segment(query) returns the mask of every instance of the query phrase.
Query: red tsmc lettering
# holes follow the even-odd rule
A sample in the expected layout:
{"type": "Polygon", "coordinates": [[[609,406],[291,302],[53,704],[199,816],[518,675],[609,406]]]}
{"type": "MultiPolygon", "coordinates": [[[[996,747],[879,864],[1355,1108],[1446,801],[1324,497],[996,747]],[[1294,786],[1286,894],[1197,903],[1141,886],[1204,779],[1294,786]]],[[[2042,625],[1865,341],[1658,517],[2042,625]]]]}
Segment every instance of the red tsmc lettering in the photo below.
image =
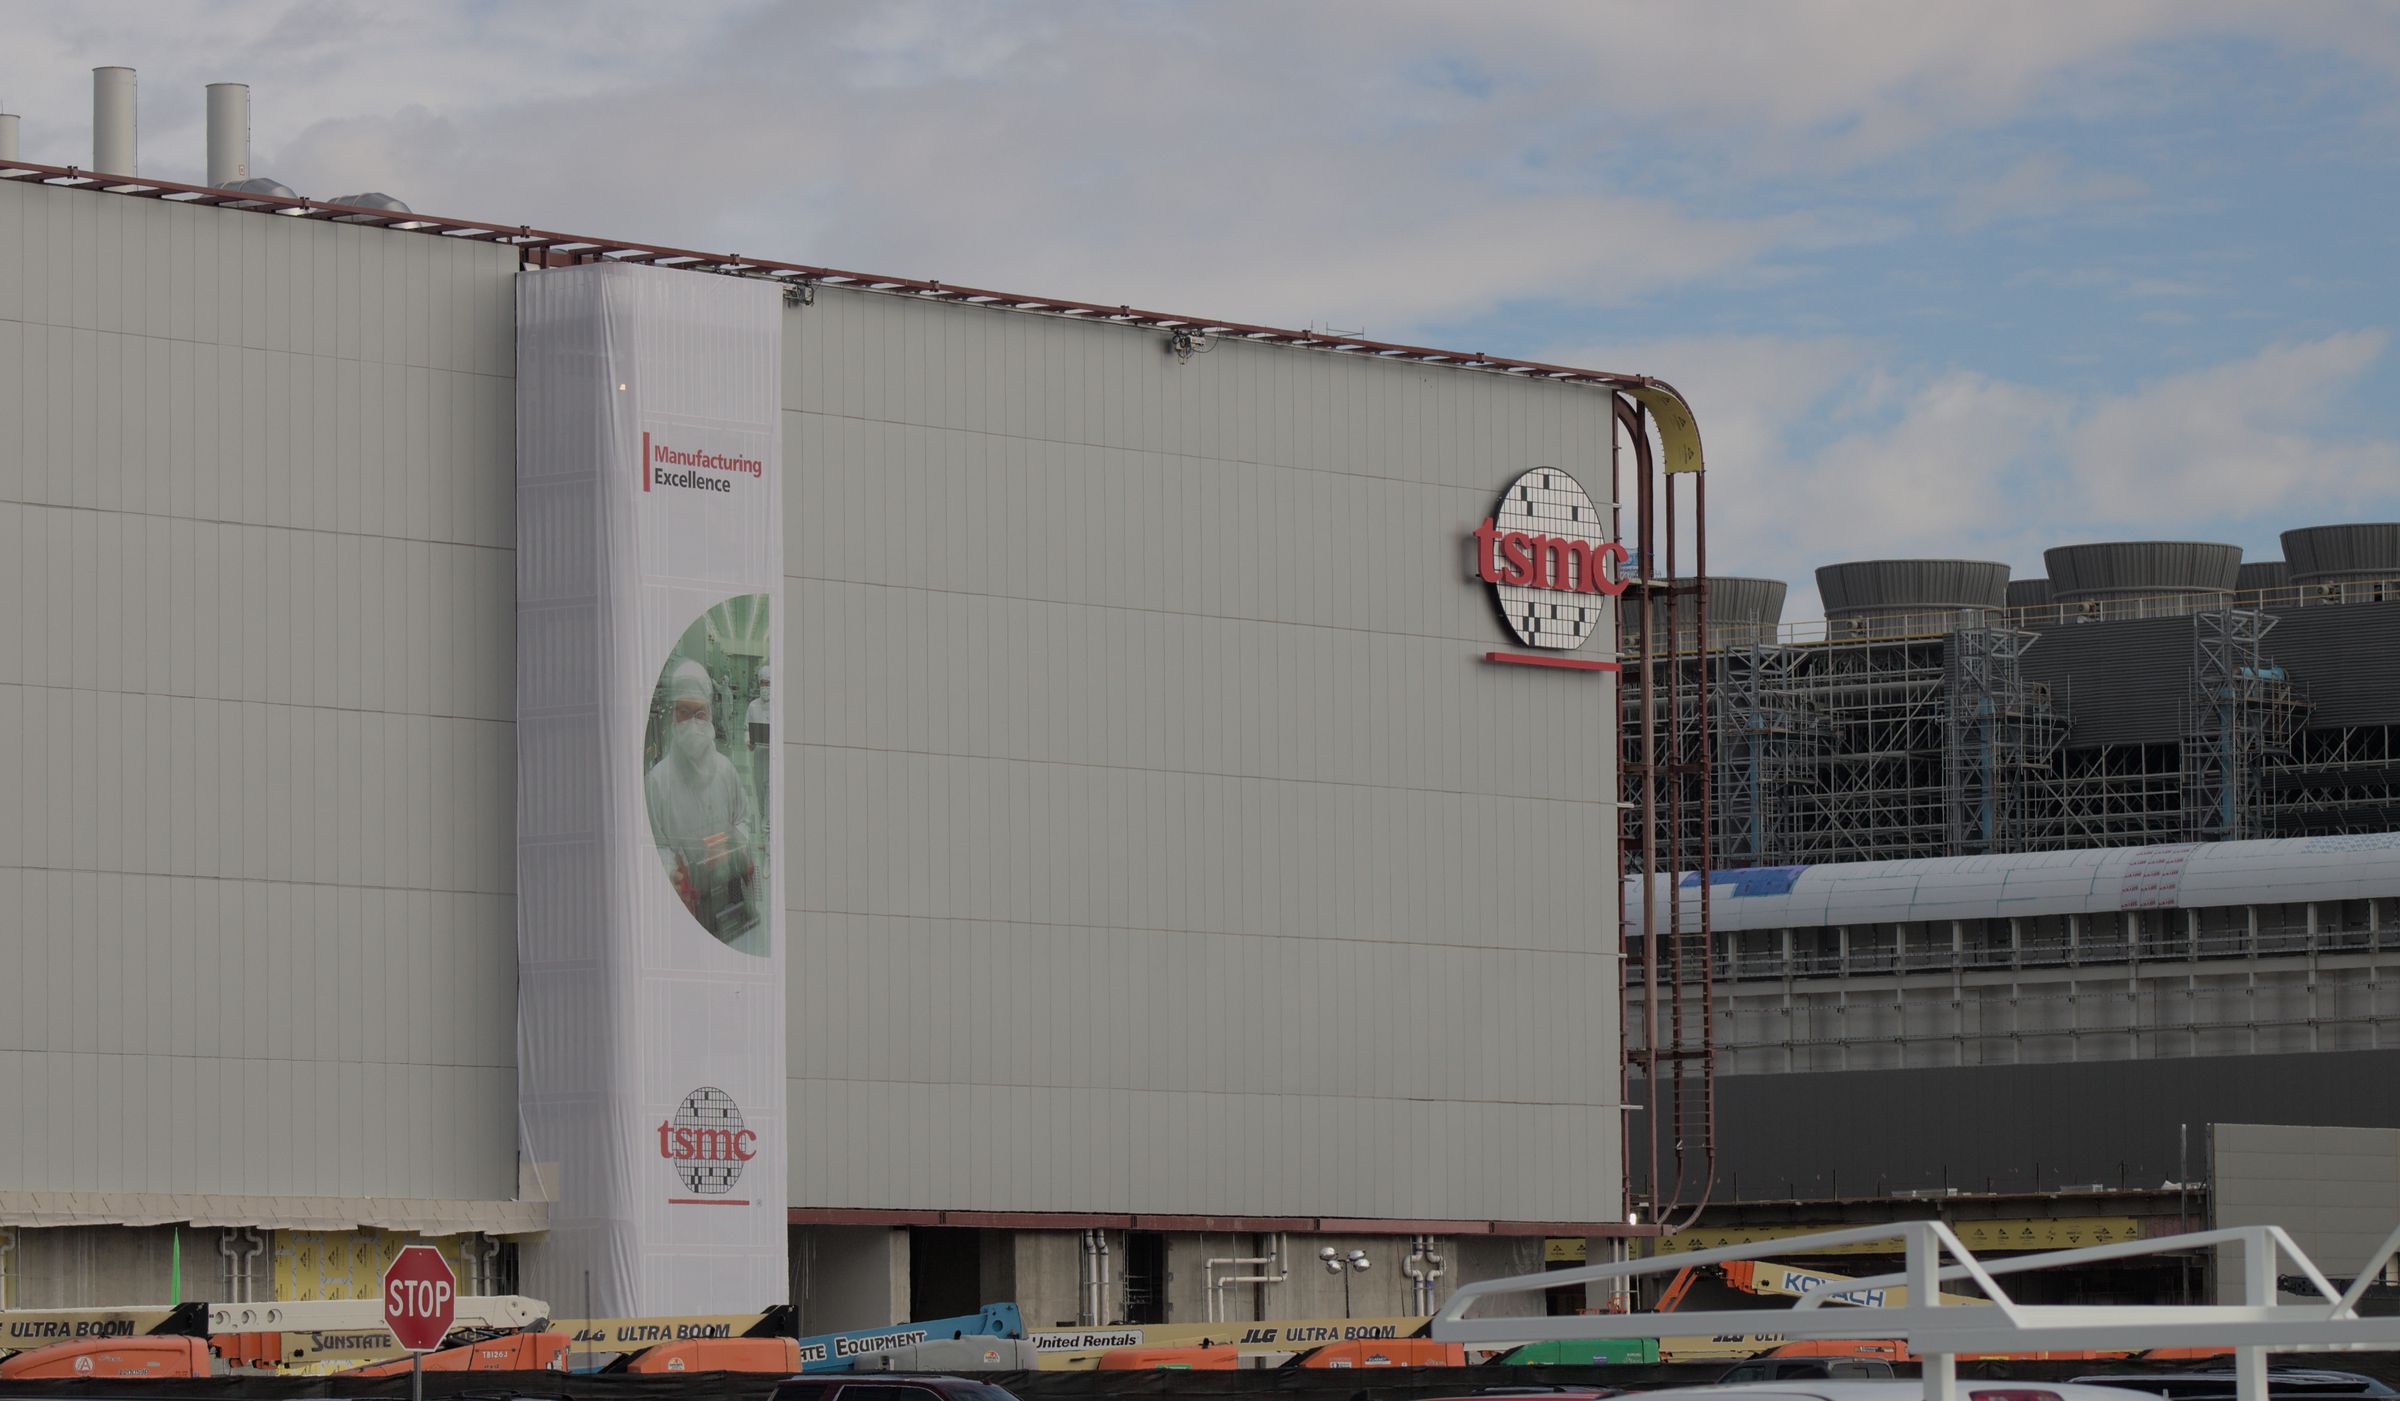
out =
{"type": "Polygon", "coordinates": [[[1479,575],[1486,583],[1611,596],[1622,594],[1628,584],[1607,566],[1611,561],[1621,566],[1629,558],[1627,550],[1615,542],[1594,542],[1572,537],[1556,537],[1499,530],[1495,518],[1487,518],[1474,530],[1479,575]]]}
{"type": "Polygon", "coordinates": [[[713,1128],[678,1127],[670,1121],[658,1125],[660,1157],[676,1161],[750,1161],[757,1156],[755,1132],[746,1129],[736,1130],[713,1128]]]}

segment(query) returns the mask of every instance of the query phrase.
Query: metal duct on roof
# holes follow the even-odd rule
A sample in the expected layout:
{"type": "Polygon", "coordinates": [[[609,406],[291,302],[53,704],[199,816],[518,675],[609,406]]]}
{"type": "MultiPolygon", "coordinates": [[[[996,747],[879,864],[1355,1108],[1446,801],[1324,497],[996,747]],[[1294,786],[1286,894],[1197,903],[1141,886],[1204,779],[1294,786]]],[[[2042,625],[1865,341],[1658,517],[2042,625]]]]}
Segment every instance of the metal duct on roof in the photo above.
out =
{"type": "MultiPolygon", "coordinates": [[[[1712,648],[1774,640],[1789,588],[1783,580],[1749,577],[1713,576],[1708,579],[1709,639],[1712,648]]],[[[1674,644],[1688,643],[1694,630],[1696,600],[1687,596],[1674,600],[1674,644]]],[[[1620,605],[1620,650],[1631,650],[1639,646],[1637,605],[1629,601],[1620,605]]],[[[1663,634],[1666,625],[1663,602],[1653,614],[1653,635],[1663,634]]]]}
{"type": "Polygon", "coordinates": [[[2020,609],[2045,605],[2051,602],[2051,585],[2048,578],[2011,579],[2007,585],[2006,600],[2007,606],[2012,609],[2020,609]]]}
{"type": "Polygon", "coordinates": [[[245,83],[223,82],[208,84],[205,90],[207,184],[224,189],[249,178],[250,130],[249,88],[245,83]]]}
{"type": "Polygon", "coordinates": [[[2227,594],[2236,587],[2241,555],[2239,546],[2217,543],[2178,541],[2129,541],[2058,546],[2044,552],[2055,600],[2061,604],[2122,598],[2227,594]]]}
{"type": "Polygon", "coordinates": [[[2242,562],[2237,573],[2237,590],[2246,593],[2257,593],[2287,588],[2292,583],[2290,567],[2287,562],[2280,560],[2264,560],[2242,562]]]}
{"type": "Polygon", "coordinates": [[[1909,559],[1843,562],[1819,567],[1815,573],[1831,636],[1887,636],[1946,633],[1958,626],[1962,614],[1986,616],[2006,606],[2009,567],[1996,562],[1948,559],[1909,559]]]}
{"type": "Polygon", "coordinates": [[[2356,523],[2299,528],[2283,532],[2281,538],[2293,583],[2302,585],[2350,579],[2372,578],[2385,579],[2400,578],[2400,523],[2356,523]]]}
{"type": "Polygon", "coordinates": [[[93,68],[93,170],[102,173],[127,176],[137,174],[137,132],[138,120],[136,70],[119,65],[93,68]]]}

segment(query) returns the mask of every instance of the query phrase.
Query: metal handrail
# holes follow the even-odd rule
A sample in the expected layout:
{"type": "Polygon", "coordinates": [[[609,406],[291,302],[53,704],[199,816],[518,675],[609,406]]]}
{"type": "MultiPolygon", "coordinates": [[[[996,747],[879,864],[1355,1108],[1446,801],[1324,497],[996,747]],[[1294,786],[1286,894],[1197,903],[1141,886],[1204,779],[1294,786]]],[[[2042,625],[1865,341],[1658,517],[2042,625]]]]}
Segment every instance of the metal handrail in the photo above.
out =
{"type": "Polygon", "coordinates": [[[1900,1240],[1906,1267],[1889,1275],[1824,1283],[1805,1292],[1791,1310],[1469,1318],[1468,1312],[1482,1300],[1678,1271],[1693,1266],[1757,1258],[1758,1245],[1742,1245],[1484,1281],[1462,1287],[1433,1315],[1427,1333],[1438,1341],[1487,1344],[1749,1333],[1762,1328],[1795,1339],[1899,1339],[1923,1361],[1927,1401],[1960,1401],[1955,1362],[1959,1356],[2024,1354],[2055,1350],[2129,1351],[2183,1347],[2232,1348],[2239,1401],[2267,1401],[2266,1353],[2400,1347],[2400,1317],[2361,1318],[2355,1310],[2367,1287],[2400,1249],[2400,1227],[2393,1230],[2356,1273],[2347,1292],[2339,1292],[2285,1231],[2275,1226],[2250,1226],[2034,1254],[1988,1263],[1978,1260],[1944,1222],[1919,1220],[1778,1238],[1772,1245],[1778,1255],[1809,1255],[1878,1241],[1900,1240]],[[2242,1247],[2241,1303],[2232,1305],[2031,1305],[2016,1303],[2000,1285],[2000,1277],[2040,1269],[2186,1251],[2226,1244],[2242,1247]],[[2298,1305],[2279,1303],[2279,1261],[2288,1261],[2321,1297],[2298,1305]],[[1834,1309],[1823,1306],[1896,1285],[1905,1288],[1908,1300],[1834,1309]],[[1940,1284],[1962,1278],[1980,1287],[1989,1302],[1944,1303],[1940,1284]]]}

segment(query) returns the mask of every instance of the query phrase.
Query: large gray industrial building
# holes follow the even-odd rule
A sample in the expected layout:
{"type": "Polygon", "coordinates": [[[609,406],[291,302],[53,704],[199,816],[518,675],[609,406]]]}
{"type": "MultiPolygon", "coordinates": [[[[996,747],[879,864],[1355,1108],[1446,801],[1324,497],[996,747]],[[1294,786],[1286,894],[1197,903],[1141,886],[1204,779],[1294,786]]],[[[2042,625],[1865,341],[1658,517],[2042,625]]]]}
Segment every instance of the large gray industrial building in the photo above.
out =
{"type": "MultiPolygon", "coordinates": [[[[1501,624],[1460,554],[1499,491],[1531,466],[1564,466],[1609,510],[1623,400],[1609,383],[1494,362],[797,269],[391,213],[375,216],[18,164],[0,191],[0,753],[0,1306],[357,1295],[400,1237],[443,1240],[475,1289],[504,1288],[547,1224],[546,1185],[518,1129],[515,299],[519,270],[601,257],[783,281],[786,787],[778,827],[791,951],[787,1077],[792,1295],[809,1327],[931,1316],[1013,1298],[1033,1323],[1331,1314],[1340,1286],[1289,1265],[1321,1242],[1372,1246],[1384,1267],[1351,1283],[1362,1315],[1416,1307],[1400,1260],[1442,1258],[1448,1282],[1532,1267],[1548,1238],[1618,1233],[1624,1198],[1614,679],[1486,661],[1501,624]]],[[[1778,630],[1779,584],[1719,580],[1705,657],[1662,628],[1654,653],[1689,684],[1655,709],[1682,784],[1661,868],[1710,850],[1722,884],[1700,978],[1716,1001],[1720,1223],[1736,1229],[1944,1206],[1964,1219],[2318,1212],[2324,1197],[2278,1186],[2295,1151],[2380,1166],[2400,1154],[2383,967],[2400,943],[2388,675],[2400,558],[2388,527],[2293,533],[2285,576],[2212,546],[2104,546],[2055,551],[2046,589],[1972,562],[1832,566],[1824,636],[1778,630]]]]}
{"type": "Polygon", "coordinates": [[[521,269],[607,258],[783,282],[788,774],[778,822],[790,943],[788,1090],[792,1284],[804,1327],[880,1323],[1014,1299],[1033,1323],[1326,1315],[1342,1292],[1316,1270],[1259,1280],[1324,1241],[1373,1248],[1379,1268],[1352,1283],[1361,1315],[1408,1312],[1407,1256],[1460,1280],[1533,1266],[1545,1234],[1608,1232],[1623,1214],[1616,918],[1611,676],[1486,662],[1506,632],[1461,552],[1503,486],[1536,464],[1574,470],[1606,509],[1622,401],[1606,382],[1436,355],[646,250],[394,212],[358,213],[20,163],[1,155],[0,372],[0,1305],[14,1308],[364,1294],[401,1236],[441,1239],[475,1291],[505,1287],[547,1223],[545,1165],[519,1151],[514,284],[521,269]]]}

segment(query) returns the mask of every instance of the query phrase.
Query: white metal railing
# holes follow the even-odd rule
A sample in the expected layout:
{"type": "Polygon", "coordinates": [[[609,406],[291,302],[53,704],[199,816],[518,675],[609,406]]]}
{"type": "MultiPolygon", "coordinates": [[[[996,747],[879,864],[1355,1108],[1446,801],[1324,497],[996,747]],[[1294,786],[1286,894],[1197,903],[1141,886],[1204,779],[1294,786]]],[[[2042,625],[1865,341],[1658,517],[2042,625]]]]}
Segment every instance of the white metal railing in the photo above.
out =
{"type": "Polygon", "coordinates": [[[1756,1244],[1483,1281],[1462,1287],[1431,1317],[1429,1336],[1440,1341],[1485,1344],[1771,1332],[1793,1339],[1898,1339],[1922,1359],[1927,1401],[1959,1401],[1957,1357],[2079,1350],[2128,1352],[2162,1348],[2232,1348],[2239,1401],[2267,1401],[2267,1352],[2400,1348],[2400,1317],[2360,1318],[2355,1305],[2400,1247],[2397,1227],[2358,1270],[2347,1293],[2339,1292],[2279,1226],[2250,1226],[2022,1256],[1987,1263],[1978,1260],[1944,1222],[1909,1221],[1776,1239],[1777,1255],[1800,1255],[1894,1239],[1902,1242],[1905,1268],[1889,1275],[1826,1283],[1803,1294],[1792,1309],[1599,1315],[1472,1318],[1467,1314],[1484,1299],[1677,1271],[1693,1266],[1756,1258],[1756,1244]],[[2028,1271],[2223,1245],[2241,1247],[2241,1304],[2032,1306],[2013,1301],[1998,1278],[2028,1271]],[[1896,1285],[1907,1287],[1906,1304],[1824,1308],[1841,1297],[1896,1285]],[[2320,1298],[2301,1304],[2278,1303],[2278,1275],[2301,1276],[2320,1298]],[[1939,1286],[1962,1279],[1980,1288],[1986,1302],[1944,1304],[1939,1286]]]}

